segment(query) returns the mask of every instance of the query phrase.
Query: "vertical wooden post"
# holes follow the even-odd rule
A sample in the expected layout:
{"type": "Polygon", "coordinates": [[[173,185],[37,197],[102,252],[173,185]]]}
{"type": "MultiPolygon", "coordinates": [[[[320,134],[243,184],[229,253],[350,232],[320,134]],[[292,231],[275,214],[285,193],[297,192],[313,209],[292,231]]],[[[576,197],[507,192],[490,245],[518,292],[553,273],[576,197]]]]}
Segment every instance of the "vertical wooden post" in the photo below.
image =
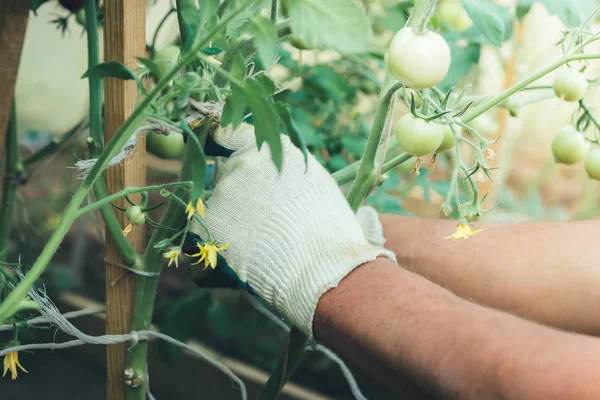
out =
{"type": "Polygon", "coordinates": [[[10,115],[11,105],[14,95],[16,80],[26,29],[30,6],[30,1],[0,0],[0,155],[4,154],[5,135],[10,115]]]}
{"type": "MultiPolygon", "coordinates": [[[[145,55],[145,0],[104,0],[104,61],[120,61],[133,70],[138,63],[135,57],[145,55]]],[[[106,298],[107,334],[121,334],[130,332],[132,315],[135,299],[135,276],[119,267],[107,263],[106,268],[106,298]]],[[[137,101],[137,87],[134,81],[110,79],[105,79],[105,142],[109,141],[116,131],[132,111],[137,101]]],[[[106,171],[106,179],[109,192],[113,193],[122,189],[122,183],[126,186],[144,186],[146,180],[145,137],[139,134],[136,149],[121,165],[114,166],[106,171]]],[[[124,374],[126,359],[127,343],[107,346],[107,398],[111,400],[126,400],[126,388],[124,384],[124,374]]],[[[142,251],[144,247],[145,231],[143,226],[135,226],[128,237],[138,251],[142,251]]],[[[107,231],[105,257],[110,262],[122,263],[118,250],[107,231]]],[[[127,225],[124,214],[118,211],[117,215],[123,226],[127,225]]],[[[119,205],[123,207],[127,206],[123,200],[119,205]]]]}

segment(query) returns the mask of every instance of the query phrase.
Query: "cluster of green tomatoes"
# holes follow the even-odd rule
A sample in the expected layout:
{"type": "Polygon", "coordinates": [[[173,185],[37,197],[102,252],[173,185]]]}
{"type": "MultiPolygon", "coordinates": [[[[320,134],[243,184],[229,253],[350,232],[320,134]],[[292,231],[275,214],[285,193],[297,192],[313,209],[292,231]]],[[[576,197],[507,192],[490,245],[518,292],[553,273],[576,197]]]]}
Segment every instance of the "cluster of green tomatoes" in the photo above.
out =
{"type": "MultiPolygon", "coordinates": [[[[444,38],[439,34],[429,30],[418,34],[412,27],[406,27],[398,30],[391,43],[386,58],[387,67],[394,78],[406,86],[418,90],[431,88],[442,81],[446,75],[450,66],[451,56],[450,48],[444,38]]],[[[419,115],[414,112],[406,114],[397,121],[394,128],[396,137],[401,148],[410,155],[420,157],[433,153],[439,153],[447,151],[455,146],[455,137],[449,125],[441,125],[436,122],[436,116],[430,117],[419,115]]]]}
{"type": "MultiPolygon", "coordinates": [[[[590,120],[591,116],[585,111],[583,115],[575,125],[567,125],[561,128],[553,138],[551,146],[555,162],[570,165],[576,164],[584,160],[584,167],[590,179],[600,180],[600,148],[591,148],[592,143],[586,138],[584,132],[590,120]]],[[[584,74],[576,69],[566,67],[558,71],[553,82],[553,89],[556,95],[563,100],[569,102],[578,102],[582,100],[587,92],[588,82],[584,74]]]]}

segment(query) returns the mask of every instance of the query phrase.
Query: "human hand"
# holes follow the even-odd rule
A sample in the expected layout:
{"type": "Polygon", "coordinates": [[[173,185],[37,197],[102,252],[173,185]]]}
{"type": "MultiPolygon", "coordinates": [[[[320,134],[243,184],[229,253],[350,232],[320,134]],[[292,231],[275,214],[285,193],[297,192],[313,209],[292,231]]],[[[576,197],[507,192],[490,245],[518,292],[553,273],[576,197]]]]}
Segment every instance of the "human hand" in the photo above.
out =
{"type": "Polygon", "coordinates": [[[228,265],[237,277],[304,332],[311,336],[314,312],[319,298],[338,283],[357,266],[382,256],[394,259],[393,253],[370,243],[365,237],[358,220],[348,205],[342,193],[329,173],[310,154],[306,163],[301,151],[292,145],[288,137],[282,136],[283,164],[280,173],[271,160],[270,151],[265,144],[259,152],[254,142],[235,152],[219,171],[215,189],[206,203],[205,229],[196,221],[190,229],[209,244],[213,243],[218,247],[230,244],[222,253],[228,265]]]}

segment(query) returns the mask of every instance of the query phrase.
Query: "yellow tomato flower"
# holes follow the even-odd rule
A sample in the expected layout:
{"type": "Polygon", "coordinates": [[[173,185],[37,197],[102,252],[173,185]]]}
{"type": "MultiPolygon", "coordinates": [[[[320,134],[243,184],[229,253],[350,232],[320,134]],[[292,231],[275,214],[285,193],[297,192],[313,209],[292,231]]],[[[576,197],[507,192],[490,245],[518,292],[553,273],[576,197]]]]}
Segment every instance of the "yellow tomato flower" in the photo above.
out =
{"type": "Polygon", "coordinates": [[[218,247],[213,243],[207,243],[203,245],[199,243],[197,245],[199,252],[195,254],[187,255],[193,257],[199,257],[197,262],[192,264],[195,265],[200,264],[204,260],[205,264],[204,268],[206,268],[210,265],[215,270],[217,263],[217,252],[225,250],[229,247],[230,243],[225,244],[224,246],[218,247]]]}
{"type": "Polygon", "coordinates": [[[171,247],[167,252],[163,253],[163,257],[169,259],[168,267],[170,267],[174,261],[176,268],[178,268],[178,259],[181,251],[181,247],[171,247]]]}
{"type": "Polygon", "coordinates": [[[195,206],[195,208],[190,201],[187,205],[185,210],[187,214],[187,220],[191,219],[194,215],[196,213],[200,214],[203,218],[204,216],[205,210],[203,202],[201,198],[199,198],[195,206]]]}
{"type": "Polygon", "coordinates": [[[123,231],[123,236],[127,237],[128,235],[131,231],[133,227],[133,225],[130,221],[126,226],[123,231]]]}
{"type": "Polygon", "coordinates": [[[203,218],[205,214],[205,210],[203,202],[201,198],[199,198],[196,205],[196,211],[199,215],[200,214],[203,218]]]}
{"type": "Polygon", "coordinates": [[[4,371],[2,376],[3,378],[10,369],[12,376],[12,380],[16,379],[18,374],[16,373],[18,372],[17,367],[18,367],[25,372],[29,372],[19,363],[18,356],[18,352],[12,352],[5,355],[4,362],[4,371]]]}
{"type": "Polygon", "coordinates": [[[481,232],[483,230],[471,230],[470,226],[467,224],[459,224],[457,230],[451,235],[447,237],[444,238],[446,239],[450,239],[452,238],[456,240],[463,239],[468,239],[468,238],[477,234],[481,232]]]}
{"type": "Polygon", "coordinates": [[[193,205],[189,202],[186,207],[185,211],[187,214],[187,218],[188,220],[192,218],[193,217],[195,213],[195,209],[193,205]]]}

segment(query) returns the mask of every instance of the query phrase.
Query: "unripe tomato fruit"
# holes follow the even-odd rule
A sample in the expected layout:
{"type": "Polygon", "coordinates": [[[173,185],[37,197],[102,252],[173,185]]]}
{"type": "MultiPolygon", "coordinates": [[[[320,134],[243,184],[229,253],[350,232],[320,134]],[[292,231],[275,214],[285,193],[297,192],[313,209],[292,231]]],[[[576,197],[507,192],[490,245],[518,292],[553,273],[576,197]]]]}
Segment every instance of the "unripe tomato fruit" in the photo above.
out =
{"type": "Polygon", "coordinates": [[[443,129],[443,138],[442,142],[436,150],[436,153],[442,153],[451,149],[455,146],[455,138],[450,126],[444,126],[443,129]]]}
{"type": "Polygon", "coordinates": [[[154,60],[158,66],[158,67],[162,76],[177,62],[180,54],[180,48],[175,45],[169,45],[165,47],[156,51],[154,55],[154,60]]]}
{"type": "Polygon", "coordinates": [[[84,7],[75,13],[75,16],[76,22],[80,25],[85,27],[86,21],[86,15],[84,7]]]}
{"type": "Polygon", "coordinates": [[[171,131],[168,135],[159,134],[151,132],[148,132],[146,138],[146,147],[150,152],[158,157],[165,159],[182,159],[185,148],[185,142],[181,133],[171,131]]]}
{"type": "Polygon", "coordinates": [[[468,15],[462,3],[458,0],[445,0],[440,3],[437,11],[439,20],[452,28],[453,30],[461,32],[465,31],[473,25],[473,22],[468,15]]]}
{"type": "Polygon", "coordinates": [[[555,77],[552,85],[556,96],[568,102],[572,102],[581,100],[585,96],[588,85],[588,81],[582,73],[574,69],[566,67],[558,71],[555,77]]]}
{"type": "Polygon", "coordinates": [[[145,222],[145,215],[140,206],[130,206],[126,211],[126,217],[129,221],[135,225],[143,225],[145,222]]]}
{"type": "Polygon", "coordinates": [[[400,118],[396,124],[395,129],[395,133],[399,146],[409,154],[416,157],[420,157],[435,152],[442,142],[444,137],[443,126],[439,125],[434,122],[429,122],[421,118],[416,117],[409,113],[400,118]]]}
{"type": "Polygon", "coordinates": [[[569,125],[562,127],[552,140],[551,147],[555,162],[567,164],[569,165],[574,164],[582,160],[587,149],[586,142],[583,135],[574,128],[576,127],[569,125]]]}
{"type": "Polygon", "coordinates": [[[483,113],[466,124],[471,127],[484,137],[489,138],[495,135],[499,129],[498,125],[490,115],[489,113],[483,113]]]}
{"type": "Polygon", "coordinates": [[[584,164],[585,171],[587,172],[589,179],[600,180],[600,149],[595,149],[588,152],[585,157],[584,164]]]}
{"type": "Polygon", "coordinates": [[[387,64],[390,71],[395,78],[407,86],[416,89],[423,89],[432,87],[442,81],[446,75],[450,66],[451,56],[450,48],[445,40],[441,35],[428,30],[417,35],[411,27],[406,27],[399,30],[394,37],[390,45],[387,57],[387,64]]]}

